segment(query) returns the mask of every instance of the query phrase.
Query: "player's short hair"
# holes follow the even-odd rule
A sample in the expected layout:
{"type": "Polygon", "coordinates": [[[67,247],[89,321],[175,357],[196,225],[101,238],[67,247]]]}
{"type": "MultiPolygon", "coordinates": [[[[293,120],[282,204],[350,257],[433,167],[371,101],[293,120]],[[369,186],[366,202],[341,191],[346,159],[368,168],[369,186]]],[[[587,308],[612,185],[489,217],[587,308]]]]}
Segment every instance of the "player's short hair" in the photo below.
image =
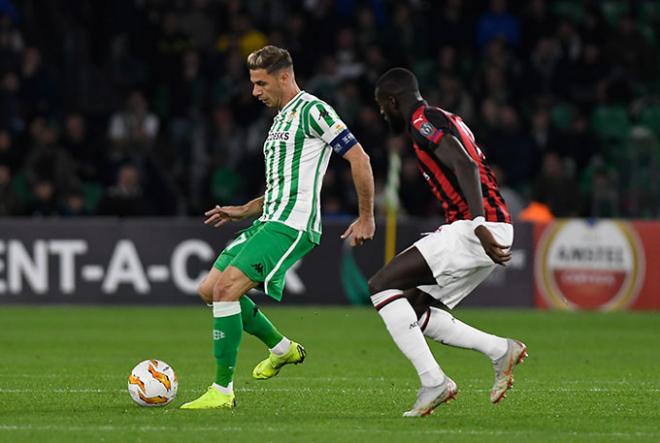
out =
{"type": "Polygon", "coordinates": [[[285,49],[270,45],[264,47],[249,54],[247,58],[247,65],[250,70],[265,69],[269,74],[278,70],[285,68],[292,67],[293,65],[292,59],[290,53],[285,49]]]}
{"type": "Polygon", "coordinates": [[[376,88],[380,96],[397,96],[409,93],[419,93],[419,86],[418,81],[413,72],[404,68],[397,67],[389,70],[380,76],[376,83],[376,88]]]}

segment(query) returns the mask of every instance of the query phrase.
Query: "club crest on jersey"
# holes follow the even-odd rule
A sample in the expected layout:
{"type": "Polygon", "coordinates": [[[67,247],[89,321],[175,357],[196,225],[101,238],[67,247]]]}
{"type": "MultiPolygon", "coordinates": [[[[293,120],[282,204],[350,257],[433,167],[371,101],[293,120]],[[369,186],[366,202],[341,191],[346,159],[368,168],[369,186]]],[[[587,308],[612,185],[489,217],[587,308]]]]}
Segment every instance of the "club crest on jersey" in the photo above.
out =
{"type": "Polygon", "coordinates": [[[268,142],[277,141],[288,141],[289,139],[289,133],[287,132],[280,132],[276,131],[274,132],[270,132],[267,139],[268,142]]]}
{"type": "Polygon", "coordinates": [[[431,136],[435,131],[436,130],[432,124],[428,122],[423,122],[420,127],[419,130],[421,134],[427,137],[431,136]]]}
{"type": "Polygon", "coordinates": [[[296,116],[297,112],[298,111],[294,110],[290,112],[286,118],[286,121],[289,122],[293,120],[296,116]]]}

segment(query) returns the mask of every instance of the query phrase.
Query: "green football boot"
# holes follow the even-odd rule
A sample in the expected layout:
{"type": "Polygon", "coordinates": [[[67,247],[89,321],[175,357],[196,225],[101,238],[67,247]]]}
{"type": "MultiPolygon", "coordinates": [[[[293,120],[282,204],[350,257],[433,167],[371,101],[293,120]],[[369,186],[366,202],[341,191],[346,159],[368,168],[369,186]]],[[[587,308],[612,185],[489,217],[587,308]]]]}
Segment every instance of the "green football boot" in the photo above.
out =
{"type": "Polygon", "coordinates": [[[278,374],[283,366],[289,364],[302,364],[306,356],[306,352],[303,346],[291,340],[291,344],[288,351],[283,356],[278,356],[270,352],[270,356],[256,365],[252,373],[253,377],[260,380],[270,379],[278,374]]]}

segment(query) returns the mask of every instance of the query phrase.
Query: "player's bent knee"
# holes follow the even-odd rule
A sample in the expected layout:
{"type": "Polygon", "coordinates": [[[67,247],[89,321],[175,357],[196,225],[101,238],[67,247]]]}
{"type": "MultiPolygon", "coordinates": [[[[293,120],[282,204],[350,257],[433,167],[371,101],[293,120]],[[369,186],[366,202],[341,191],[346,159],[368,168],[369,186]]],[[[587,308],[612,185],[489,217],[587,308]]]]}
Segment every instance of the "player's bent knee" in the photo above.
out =
{"type": "Polygon", "coordinates": [[[368,279],[368,289],[371,296],[377,293],[390,288],[385,287],[385,283],[384,279],[380,277],[380,272],[368,279]]]}
{"type": "Polygon", "coordinates": [[[213,287],[213,301],[237,301],[250,289],[256,286],[256,283],[250,281],[242,272],[230,269],[230,270],[224,273],[215,283],[213,287]]]}
{"type": "Polygon", "coordinates": [[[197,293],[202,300],[206,303],[211,303],[213,300],[213,294],[212,287],[210,291],[208,287],[207,286],[206,281],[204,281],[198,286],[197,291],[197,293]]]}

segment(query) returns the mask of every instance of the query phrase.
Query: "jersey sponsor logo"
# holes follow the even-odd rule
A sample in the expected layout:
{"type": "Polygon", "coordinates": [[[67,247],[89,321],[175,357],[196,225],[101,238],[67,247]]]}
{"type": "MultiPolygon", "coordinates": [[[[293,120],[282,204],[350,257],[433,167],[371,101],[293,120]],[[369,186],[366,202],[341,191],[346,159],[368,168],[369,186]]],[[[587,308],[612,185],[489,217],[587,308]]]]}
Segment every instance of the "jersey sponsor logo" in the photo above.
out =
{"type": "Polygon", "coordinates": [[[641,288],[645,267],[643,252],[636,234],[630,225],[625,222],[569,220],[554,223],[546,228],[537,248],[535,278],[540,294],[551,307],[572,310],[584,309],[613,310],[624,308],[632,304],[637,297],[641,288]]]}
{"type": "Polygon", "coordinates": [[[286,122],[290,122],[295,118],[297,114],[297,110],[294,109],[288,114],[285,120],[286,122]]]}
{"type": "Polygon", "coordinates": [[[346,127],[340,123],[338,123],[333,126],[333,135],[336,136],[340,134],[346,127]]]}
{"type": "Polygon", "coordinates": [[[288,141],[289,139],[289,132],[270,132],[266,141],[268,142],[279,141],[288,141]]]}

